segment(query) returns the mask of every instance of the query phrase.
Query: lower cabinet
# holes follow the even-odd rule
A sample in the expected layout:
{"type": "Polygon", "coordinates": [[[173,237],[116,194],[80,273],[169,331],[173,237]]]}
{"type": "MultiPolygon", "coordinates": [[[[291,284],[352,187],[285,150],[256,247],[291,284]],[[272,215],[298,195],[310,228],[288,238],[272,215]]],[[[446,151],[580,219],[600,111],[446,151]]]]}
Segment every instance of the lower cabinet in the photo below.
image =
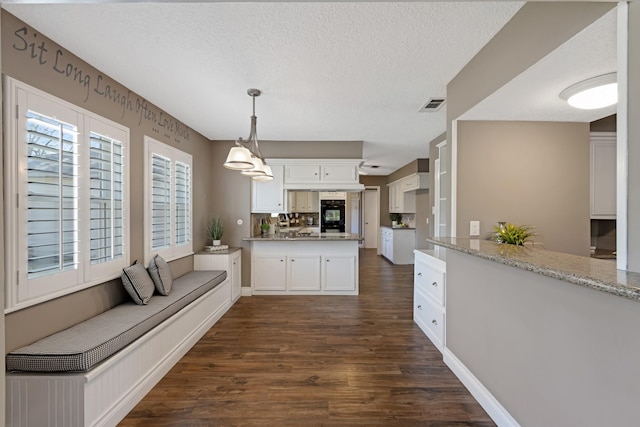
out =
{"type": "Polygon", "coordinates": [[[231,301],[234,302],[240,298],[241,294],[241,248],[229,248],[228,250],[217,252],[199,252],[194,255],[194,270],[225,270],[230,281],[231,285],[231,301]]]}
{"type": "Polygon", "coordinates": [[[415,248],[415,229],[410,229],[398,228],[396,229],[388,227],[380,227],[380,238],[381,254],[386,258],[395,264],[412,264],[414,261],[414,257],[413,252],[415,248]]]}
{"type": "Polygon", "coordinates": [[[436,251],[415,250],[414,275],[414,298],[413,317],[415,322],[438,349],[442,352],[445,345],[446,297],[446,250],[440,249],[436,251]]]}
{"type": "Polygon", "coordinates": [[[252,245],[252,293],[257,295],[272,294],[333,294],[358,295],[358,241],[328,242],[290,241],[286,242],[258,242],[254,241],[252,245]]]}

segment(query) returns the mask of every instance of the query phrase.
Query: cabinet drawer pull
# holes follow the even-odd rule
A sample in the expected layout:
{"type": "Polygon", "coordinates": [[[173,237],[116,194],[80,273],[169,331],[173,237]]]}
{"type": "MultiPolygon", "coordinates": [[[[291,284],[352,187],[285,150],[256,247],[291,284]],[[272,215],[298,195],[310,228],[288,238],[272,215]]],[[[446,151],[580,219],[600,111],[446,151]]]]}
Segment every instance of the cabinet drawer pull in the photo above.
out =
{"type": "Polygon", "coordinates": [[[291,262],[294,262],[295,260],[296,259],[292,259],[291,262]]]}
{"type": "Polygon", "coordinates": [[[422,305],[418,305],[417,308],[420,310],[422,310],[422,305]]]}
{"type": "Polygon", "coordinates": [[[438,286],[437,282],[434,281],[432,284],[432,286],[437,287],[438,286]]]}
{"type": "Polygon", "coordinates": [[[438,324],[436,320],[434,318],[432,321],[432,324],[437,326],[438,324]]]}
{"type": "Polygon", "coordinates": [[[422,276],[422,272],[420,272],[416,275],[421,276],[422,276]]]}

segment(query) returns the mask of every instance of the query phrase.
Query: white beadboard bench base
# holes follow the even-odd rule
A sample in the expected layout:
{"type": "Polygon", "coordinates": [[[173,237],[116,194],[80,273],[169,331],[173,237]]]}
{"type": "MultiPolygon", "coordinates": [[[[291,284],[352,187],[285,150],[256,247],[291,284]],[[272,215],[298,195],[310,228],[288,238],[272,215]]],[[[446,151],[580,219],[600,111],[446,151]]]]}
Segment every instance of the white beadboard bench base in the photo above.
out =
{"type": "Polygon", "coordinates": [[[226,312],[231,306],[231,283],[228,279],[199,298],[99,365],[87,372],[63,374],[6,373],[6,422],[8,427],[46,426],[55,427],[116,426],[153,387],[226,312]]]}

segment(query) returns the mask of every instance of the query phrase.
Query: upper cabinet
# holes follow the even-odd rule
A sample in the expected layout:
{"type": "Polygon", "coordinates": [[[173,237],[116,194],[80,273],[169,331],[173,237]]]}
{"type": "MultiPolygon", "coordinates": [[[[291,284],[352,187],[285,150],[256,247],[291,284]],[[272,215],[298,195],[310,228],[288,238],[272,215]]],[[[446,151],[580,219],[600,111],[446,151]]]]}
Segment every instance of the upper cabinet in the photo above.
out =
{"type": "Polygon", "coordinates": [[[364,189],[363,185],[359,183],[359,177],[358,170],[361,159],[277,159],[284,164],[284,188],[288,190],[347,190],[358,191],[364,189]]]}
{"type": "Polygon", "coordinates": [[[591,192],[590,196],[591,218],[596,219],[616,219],[616,192],[617,160],[616,137],[616,133],[591,133],[591,149],[590,160],[591,168],[590,172],[591,183],[590,188],[591,192]]]}
{"type": "Polygon", "coordinates": [[[388,184],[389,190],[389,213],[415,213],[416,209],[415,190],[424,189],[428,189],[428,173],[416,173],[403,178],[388,184]]]}
{"type": "Polygon", "coordinates": [[[288,191],[288,200],[289,204],[288,209],[289,212],[306,213],[317,213],[320,211],[319,204],[319,192],[303,191],[288,191]]]}
{"type": "Polygon", "coordinates": [[[274,180],[263,182],[252,180],[252,213],[282,213],[287,211],[284,185],[284,166],[275,164],[268,162],[271,168],[274,176],[274,180]]]}

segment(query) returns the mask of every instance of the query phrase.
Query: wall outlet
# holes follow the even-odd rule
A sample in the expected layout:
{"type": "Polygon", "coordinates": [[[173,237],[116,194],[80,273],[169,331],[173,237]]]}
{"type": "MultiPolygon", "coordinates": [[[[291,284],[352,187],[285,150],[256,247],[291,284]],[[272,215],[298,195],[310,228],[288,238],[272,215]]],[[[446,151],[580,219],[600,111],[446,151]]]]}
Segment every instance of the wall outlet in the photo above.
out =
{"type": "Polygon", "coordinates": [[[480,222],[478,221],[470,221],[470,236],[479,236],[480,234],[480,222]]]}

